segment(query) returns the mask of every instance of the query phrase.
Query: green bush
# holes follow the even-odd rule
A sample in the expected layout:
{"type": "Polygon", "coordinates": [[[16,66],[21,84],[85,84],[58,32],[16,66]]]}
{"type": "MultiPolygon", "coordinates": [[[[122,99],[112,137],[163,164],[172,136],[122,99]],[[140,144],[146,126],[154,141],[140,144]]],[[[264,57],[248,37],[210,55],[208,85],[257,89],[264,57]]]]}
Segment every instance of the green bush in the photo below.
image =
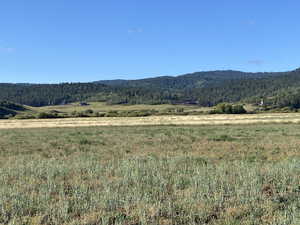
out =
{"type": "Polygon", "coordinates": [[[226,103],[220,103],[222,104],[218,104],[214,110],[210,112],[213,114],[242,114],[247,113],[247,112],[242,105],[234,105],[226,103]]]}
{"type": "Polygon", "coordinates": [[[152,115],[153,114],[149,111],[145,110],[146,111],[136,111],[130,112],[126,115],[129,117],[143,117],[152,115]]]}
{"type": "Polygon", "coordinates": [[[93,114],[94,112],[92,109],[88,109],[84,111],[84,113],[89,114],[93,114]]]}
{"type": "Polygon", "coordinates": [[[37,116],[38,119],[43,119],[56,118],[60,118],[60,116],[56,113],[42,112],[40,112],[37,116]]]}
{"type": "Polygon", "coordinates": [[[243,106],[241,105],[234,105],[232,108],[232,113],[235,114],[242,114],[247,113],[247,112],[243,106]]]}

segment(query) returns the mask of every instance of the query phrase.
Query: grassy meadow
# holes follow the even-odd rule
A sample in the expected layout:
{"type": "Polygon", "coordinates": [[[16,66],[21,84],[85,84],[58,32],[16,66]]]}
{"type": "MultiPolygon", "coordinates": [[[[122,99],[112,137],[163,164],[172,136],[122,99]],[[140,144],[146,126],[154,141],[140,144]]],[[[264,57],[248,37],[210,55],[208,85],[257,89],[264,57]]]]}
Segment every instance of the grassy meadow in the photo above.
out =
{"type": "Polygon", "coordinates": [[[183,225],[187,224],[232,225],[244,224],[251,225],[296,225],[300,223],[300,126],[296,124],[259,124],[253,125],[197,126],[155,126],[63,128],[23,129],[0,129],[0,224],[33,225],[43,224],[48,225],[149,225],[183,225]]]}
{"type": "Polygon", "coordinates": [[[153,110],[162,111],[167,110],[171,108],[183,108],[187,110],[187,111],[192,110],[202,110],[206,111],[210,109],[207,107],[200,107],[196,105],[175,105],[167,104],[149,105],[143,104],[129,105],[123,104],[109,105],[104,102],[88,102],[87,105],[80,105],[80,103],[72,103],[64,105],[45,106],[41,107],[31,107],[31,109],[41,112],[45,112],[53,110],[55,110],[66,113],[70,113],[74,111],[78,111],[78,112],[90,109],[97,112],[121,111],[142,110],[153,110]]]}
{"type": "MultiPolygon", "coordinates": [[[[24,110],[18,110],[10,109],[12,113],[3,115],[1,119],[43,119],[64,118],[105,117],[140,117],[164,115],[198,115],[209,114],[213,109],[213,107],[203,107],[196,105],[174,105],[170,104],[150,105],[143,104],[135,105],[126,104],[110,105],[103,102],[86,102],[82,103],[77,102],[64,105],[58,105],[38,107],[26,106],[22,106],[24,110]]],[[[15,104],[14,107],[20,106],[15,104]]]]}

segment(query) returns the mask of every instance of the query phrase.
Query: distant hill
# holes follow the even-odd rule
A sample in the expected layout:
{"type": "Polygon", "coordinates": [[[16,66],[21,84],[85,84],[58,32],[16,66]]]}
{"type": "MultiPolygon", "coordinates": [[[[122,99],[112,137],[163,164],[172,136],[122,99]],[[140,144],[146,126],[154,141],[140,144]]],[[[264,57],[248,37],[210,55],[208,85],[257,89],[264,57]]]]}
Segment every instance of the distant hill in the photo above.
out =
{"type": "Polygon", "coordinates": [[[162,104],[166,103],[177,104],[197,104],[203,106],[212,106],[222,102],[241,102],[258,104],[263,97],[265,104],[275,107],[287,107],[300,108],[300,69],[292,71],[268,73],[249,73],[245,72],[228,70],[224,71],[214,71],[190,73],[174,77],[170,76],[165,76],[135,80],[109,80],[86,83],[41,84],[0,84],[0,101],[9,101],[34,106],[39,106],[65,104],[78,101],[102,101],[108,104],[162,104]]]}
{"type": "Polygon", "coordinates": [[[176,76],[177,77],[169,76],[165,76],[150,78],[135,80],[106,80],[94,82],[104,84],[109,86],[128,87],[143,87],[165,89],[175,89],[196,88],[200,88],[205,87],[210,85],[219,84],[224,81],[231,80],[248,79],[263,78],[283,75],[286,73],[248,73],[239,71],[228,70],[224,71],[220,71],[198,72],[176,76]]]}
{"type": "Polygon", "coordinates": [[[163,93],[169,93],[169,96],[173,96],[169,100],[174,103],[196,103],[203,106],[212,106],[222,102],[237,102],[239,101],[251,103],[257,103],[261,102],[261,98],[266,98],[265,102],[271,105],[280,107],[289,106],[296,106],[295,101],[297,101],[300,90],[300,69],[295,69],[297,70],[284,72],[254,73],[249,73],[245,72],[228,70],[224,71],[219,71],[199,72],[172,77],[168,76],[136,80],[123,80],[97,81],[100,83],[113,87],[124,87],[147,88],[155,92],[154,90],[163,93]]]}

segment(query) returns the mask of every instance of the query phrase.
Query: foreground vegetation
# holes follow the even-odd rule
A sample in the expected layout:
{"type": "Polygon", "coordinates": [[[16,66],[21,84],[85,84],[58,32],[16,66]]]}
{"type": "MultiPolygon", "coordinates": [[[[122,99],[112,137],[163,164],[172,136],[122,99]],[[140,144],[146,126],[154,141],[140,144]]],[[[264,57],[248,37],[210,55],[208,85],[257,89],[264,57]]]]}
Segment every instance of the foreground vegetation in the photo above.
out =
{"type": "Polygon", "coordinates": [[[126,224],[136,225],[145,224],[212,224],[292,224],[300,224],[300,153],[299,149],[300,139],[299,125],[281,124],[273,125],[178,127],[174,126],[132,127],[67,128],[59,129],[28,129],[0,130],[0,224],[55,224],[59,225],[126,224]]]}

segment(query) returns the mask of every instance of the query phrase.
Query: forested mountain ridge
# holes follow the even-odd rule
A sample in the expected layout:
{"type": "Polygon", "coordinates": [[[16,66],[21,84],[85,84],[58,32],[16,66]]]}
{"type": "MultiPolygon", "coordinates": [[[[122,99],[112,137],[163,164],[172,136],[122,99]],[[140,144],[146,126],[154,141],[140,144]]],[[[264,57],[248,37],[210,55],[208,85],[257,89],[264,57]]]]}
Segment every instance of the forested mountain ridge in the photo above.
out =
{"type": "Polygon", "coordinates": [[[264,99],[265,103],[271,105],[280,107],[291,106],[295,107],[295,101],[300,101],[300,69],[296,70],[264,77],[242,79],[228,80],[221,83],[223,84],[213,84],[205,88],[199,89],[197,94],[199,103],[203,105],[208,104],[216,104],[220,102],[231,102],[242,101],[252,103],[257,103],[264,99]]]}
{"type": "Polygon", "coordinates": [[[173,103],[198,104],[202,106],[212,106],[222,102],[236,102],[259,103],[263,97],[265,103],[277,107],[283,107],[288,106],[300,108],[300,68],[294,71],[271,73],[248,73],[230,70],[220,71],[200,72],[182,75],[176,77],[166,76],[136,80],[122,80],[100,81],[88,83],[37,84],[0,84],[0,101],[9,101],[26,105],[39,106],[65,104],[78,101],[102,101],[111,104],[152,104],[173,103]]]}
{"type": "Polygon", "coordinates": [[[94,83],[101,83],[109,86],[128,87],[145,87],[165,89],[200,88],[205,87],[212,84],[217,84],[227,80],[246,79],[263,78],[284,75],[284,72],[268,73],[254,73],[228,70],[218,71],[198,72],[181,75],[173,77],[174,76],[165,76],[135,80],[108,80],[98,81],[94,83]]]}

